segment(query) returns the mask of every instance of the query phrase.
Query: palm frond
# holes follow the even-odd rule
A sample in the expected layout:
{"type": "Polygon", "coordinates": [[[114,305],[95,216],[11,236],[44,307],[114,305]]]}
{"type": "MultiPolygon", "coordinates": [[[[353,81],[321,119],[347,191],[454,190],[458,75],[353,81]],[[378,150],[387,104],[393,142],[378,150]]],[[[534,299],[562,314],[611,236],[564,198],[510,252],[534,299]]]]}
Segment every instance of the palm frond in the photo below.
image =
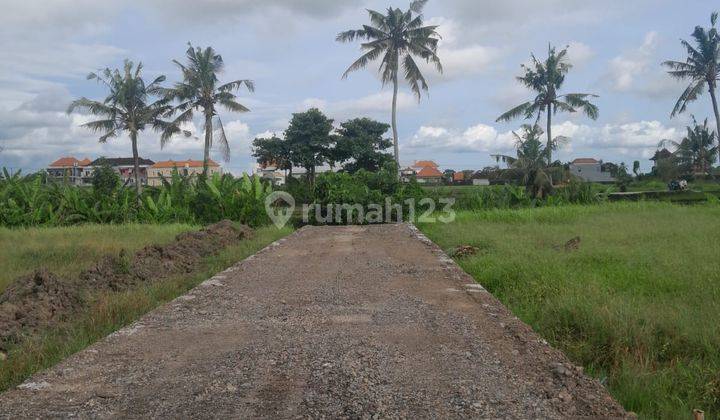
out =
{"type": "Polygon", "coordinates": [[[500,115],[496,120],[496,122],[507,121],[523,116],[527,117],[528,111],[529,109],[533,108],[534,103],[532,101],[528,101],[517,106],[500,115]]]}

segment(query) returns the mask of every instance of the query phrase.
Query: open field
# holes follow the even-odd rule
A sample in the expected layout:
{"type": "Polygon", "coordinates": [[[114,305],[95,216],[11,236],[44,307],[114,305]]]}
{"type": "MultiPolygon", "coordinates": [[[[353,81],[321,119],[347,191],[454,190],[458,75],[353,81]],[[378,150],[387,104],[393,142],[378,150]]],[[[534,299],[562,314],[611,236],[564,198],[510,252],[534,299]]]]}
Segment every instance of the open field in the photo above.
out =
{"type": "Polygon", "coordinates": [[[93,263],[99,261],[104,255],[117,255],[122,248],[131,253],[149,244],[164,244],[173,240],[177,234],[197,228],[183,224],[150,225],[134,224],[112,225],[91,225],[51,228],[22,228],[10,229],[0,227],[0,268],[0,293],[13,279],[43,267],[61,276],[71,276],[76,275],[93,263]]]}
{"type": "MultiPolygon", "coordinates": [[[[209,277],[257,251],[273,241],[288,234],[292,230],[288,228],[279,230],[274,227],[264,227],[256,230],[252,238],[227,247],[217,254],[204,258],[200,267],[191,273],[166,279],[151,285],[140,286],[119,292],[106,291],[94,295],[90,305],[70,321],[60,327],[26,339],[9,350],[6,361],[0,360],[0,392],[19,383],[33,373],[50,366],[128,324],[154,308],[184,293],[209,277]]],[[[139,248],[144,245],[170,242],[176,233],[193,228],[186,225],[167,225],[163,226],[143,225],[103,226],[89,225],[69,228],[33,228],[18,230],[4,230],[2,234],[14,239],[15,248],[30,250],[26,253],[36,252],[41,260],[58,273],[76,274],[106,253],[117,253],[122,246],[126,249],[139,248]],[[44,246],[41,238],[48,242],[54,241],[60,244],[73,238],[83,244],[83,251],[73,254],[68,245],[64,255],[76,255],[76,260],[70,260],[66,257],[57,257],[44,246]],[[113,246],[110,232],[119,244],[113,246]],[[105,233],[93,238],[96,233],[105,233]]],[[[21,273],[34,268],[33,259],[29,257],[15,264],[15,271],[21,273]]],[[[12,258],[7,250],[3,250],[3,258],[12,258]]]]}
{"type": "Polygon", "coordinates": [[[478,254],[456,259],[463,268],[511,309],[514,313],[592,374],[606,382],[611,392],[626,408],[646,417],[687,418],[692,408],[702,408],[713,419],[720,410],[720,270],[720,205],[681,206],[664,203],[641,202],[604,204],[595,206],[567,206],[532,209],[459,212],[456,223],[424,225],[420,228],[444,249],[451,250],[458,245],[473,245],[479,249],[478,254]],[[580,236],[579,249],[566,251],[563,246],[569,239],[580,236]]]}

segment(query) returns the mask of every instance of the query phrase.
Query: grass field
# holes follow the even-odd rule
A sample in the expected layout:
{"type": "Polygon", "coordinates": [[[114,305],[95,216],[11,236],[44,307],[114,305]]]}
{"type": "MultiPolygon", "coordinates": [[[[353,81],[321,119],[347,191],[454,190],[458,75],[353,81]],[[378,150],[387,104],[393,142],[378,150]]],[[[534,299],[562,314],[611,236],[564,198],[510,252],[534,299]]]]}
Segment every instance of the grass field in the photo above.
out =
{"type": "Polygon", "coordinates": [[[718,418],[720,409],[720,253],[720,205],[681,206],[664,203],[635,203],[614,203],[591,206],[567,206],[532,209],[460,212],[455,223],[421,225],[421,229],[445,250],[467,244],[479,247],[478,254],[457,260],[462,267],[509,307],[515,314],[606,384],[614,396],[629,410],[636,411],[642,418],[689,418],[692,408],[705,409],[707,418],[718,418]],[[580,236],[579,250],[563,251],[562,245],[575,236],[580,236]]]}
{"type": "MultiPolygon", "coordinates": [[[[151,286],[139,287],[128,291],[103,293],[95,296],[90,306],[73,321],[62,327],[28,339],[10,350],[5,361],[0,359],[0,392],[21,382],[33,373],[53,365],[72,354],[130,323],[156,307],[181,295],[206,279],[261,249],[268,244],[290,233],[290,227],[279,230],[273,226],[256,229],[254,238],[226,248],[217,255],[205,258],[201,268],[192,274],[169,279],[151,286]]],[[[75,272],[83,269],[77,265],[91,262],[103,255],[100,251],[92,248],[94,242],[101,249],[112,252],[117,248],[100,237],[92,237],[99,232],[108,237],[112,232],[119,244],[127,249],[140,247],[146,244],[168,242],[178,233],[192,227],[181,225],[151,226],[124,225],[120,226],[88,226],[69,228],[35,228],[18,231],[2,231],[3,235],[14,237],[15,247],[37,253],[37,260],[53,264],[57,272],[75,272]],[[66,238],[59,242],[74,240],[83,242],[83,251],[79,254],[68,250],[66,255],[81,255],[83,259],[68,260],[64,263],[52,253],[44,253],[43,236],[48,241],[52,238],[66,238]],[[136,238],[136,234],[144,239],[136,238]],[[119,238],[126,239],[122,243],[119,238]]],[[[33,258],[28,258],[22,263],[16,263],[16,271],[21,272],[34,269],[33,258]]],[[[7,250],[3,250],[2,261],[11,257],[7,250]]]]}
{"type": "Polygon", "coordinates": [[[52,272],[62,276],[71,276],[79,274],[83,270],[106,255],[117,255],[121,249],[133,252],[149,244],[164,244],[172,241],[177,234],[194,228],[189,225],[178,224],[156,225],[124,224],[126,225],[88,225],[54,228],[20,228],[14,229],[0,228],[0,268],[0,293],[14,279],[41,267],[45,267],[52,272]]]}

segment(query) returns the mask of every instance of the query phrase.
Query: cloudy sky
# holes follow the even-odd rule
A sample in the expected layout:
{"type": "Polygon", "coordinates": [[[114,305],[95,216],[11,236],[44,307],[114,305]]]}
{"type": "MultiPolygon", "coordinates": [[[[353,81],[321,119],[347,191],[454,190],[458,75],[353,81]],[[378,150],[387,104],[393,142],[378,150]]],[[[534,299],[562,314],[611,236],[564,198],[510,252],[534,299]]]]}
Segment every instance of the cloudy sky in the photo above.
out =
{"type": "MultiPolygon", "coordinates": [[[[84,79],[89,71],[121,65],[124,58],[143,62],[147,79],[165,73],[170,83],[180,77],[170,59],[183,59],[187,42],[216,48],[227,64],[221,81],[248,77],[256,82],[256,93],[241,92],[241,101],[253,111],[246,114],[222,114],[233,155],[225,167],[236,173],[251,169],[250,144],[254,137],[283,131],[293,113],[317,106],[337,122],[362,115],[389,122],[391,91],[381,88],[374,67],[341,80],[342,71],[359,55],[358,45],[334,42],[336,33],[367,23],[366,8],[407,7],[408,0],[148,0],[141,2],[114,0],[0,0],[0,166],[37,170],[60,156],[130,156],[130,144],[125,136],[100,145],[95,136],[79,126],[90,117],[63,113],[71,100],[80,96],[102,99],[102,87],[84,79]]],[[[659,65],[663,60],[683,58],[679,38],[687,38],[696,24],[708,25],[710,13],[718,4],[709,0],[611,0],[592,2],[573,0],[430,0],[425,12],[426,21],[438,25],[443,38],[439,53],[446,70],[441,76],[426,68],[431,91],[418,103],[404,86],[399,99],[399,126],[402,164],[418,159],[434,159],[444,168],[477,169],[494,162],[489,154],[512,151],[512,132],[523,122],[494,123],[498,114],[532,96],[513,80],[532,52],[544,57],[548,44],[568,46],[573,69],[566,79],[565,91],[598,93],[599,118],[596,122],[579,115],[558,115],[553,132],[571,137],[558,158],[593,157],[630,164],[638,158],[645,168],[659,140],[680,138],[690,115],[672,119],[668,116],[683,86],[668,78],[659,65]]],[[[202,142],[191,137],[175,139],[161,151],[157,133],[144,132],[140,140],[140,155],[154,159],[202,158],[202,142]]],[[[688,110],[700,119],[712,114],[707,96],[688,110]]],[[[198,132],[199,120],[191,129],[198,132]]]]}

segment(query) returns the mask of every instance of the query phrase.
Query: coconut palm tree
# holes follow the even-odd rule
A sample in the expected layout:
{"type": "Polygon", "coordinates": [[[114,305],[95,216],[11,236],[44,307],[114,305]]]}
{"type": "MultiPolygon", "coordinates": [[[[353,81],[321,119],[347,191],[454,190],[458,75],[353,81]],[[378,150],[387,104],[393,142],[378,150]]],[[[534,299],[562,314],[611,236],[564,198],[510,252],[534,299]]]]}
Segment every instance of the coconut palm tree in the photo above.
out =
{"type": "Polygon", "coordinates": [[[558,112],[575,112],[579,109],[592,119],[598,119],[598,107],[590,102],[587,98],[594,98],[598,95],[583,93],[571,93],[560,95],[559,91],[564,83],[565,76],[573,66],[567,60],[567,47],[558,52],[555,48],[548,45],[548,58],[541,62],[531,53],[532,62],[529,66],[521,65],[525,73],[517,78],[523,85],[537,93],[534,99],[523,103],[509,110],[497,118],[497,122],[511,120],[518,117],[531,118],[536,115],[536,125],[544,111],[547,119],[546,126],[547,140],[545,149],[548,165],[552,162],[553,139],[551,130],[552,116],[558,112]]]}
{"type": "Polygon", "coordinates": [[[543,143],[540,139],[543,135],[543,131],[538,124],[530,125],[525,123],[522,127],[522,133],[518,134],[513,131],[513,134],[516,139],[516,156],[502,155],[501,154],[491,155],[497,162],[501,162],[507,163],[508,167],[519,171],[522,175],[522,183],[525,185],[526,189],[533,197],[542,198],[552,190],[552,179],[547,170],[546,159],[549,153],[545,148],[549,147],[556,150],[559,142],[563,141],[564,137],[557,137],[550,142],[549,146],[543,143]]]}
{"type": "Polygon", "coordinates": [[[142,62],[135,66],[131,60],[125,60],[123,70],[106,68],[99,72],[91,73],[87,76],[87,80],[95,80],[106,86],[109,92],[105,99],[100,102],[83,97],[72,102],[66,112],[71,113],[77,110],[83,110],[102,118],[81,125],[101,135],[98,140],[103,144],[109,139],[117,136],[122,132],[127,132],[131,140],[134,167],[133,172],[137,201],[140,201],[141,187],[139,171],[138,136],[148,126],[158,130],[166,130],[173,124],[160,119],[172,112],[172,108],[165,99],[152,101],[152,96],[158,96],[161,92],[160,84],[165,80],[165,76],[160,76],[154,79],[150,84],[146,84],[142,76],[142,62]]]}
{"type": "Polygon", "coordinates": [[[383,86],[392,82],[393,89],[391,125],[392,126],[395,159],[399,169],[399,155],[397,121],[397,103],[399,78],[398,74],[402,67],[405,80],[420,101],[421,90],[428,91],[428,85],[414,58],[418,57],[434,65],[438,72],[442,72],[442,66],[437,51],[439,36],[436,30],[438,26],[423,26],[423,18],[422,11],[428,0],[416,0],[411,2],[408,10],[388,8],[385,14],[369,9],[370,25],[363,25],[362,29],[341,32],[335,39],[340,42],[351,42],[358,38],[368,41],[361,44],[363,55],[354,62],[341,77],[345,78],[352,72],[363,68],[380,57],[379,72],[383,86]]]}
{"type": "Polygon", "coordinates": [[[687,134],[679,143],[671,140],[664,140],[660,142],[659,147],[664,147],[670,144],[677,148],[675,154],[679,162],[685,169],[688,173],[701,173],[705,175],[709,174],[712,164],[718,155],[718,146],[714,146],[716,135],[708,126],[708,119],[704,120],[703,124],[698,124],[694,116],[692,116],[693,126],[686,126],[687,134]]]}
{"type": "Polygon", "coordinates": [[[175,119],[169,129],[164,132],[161,138],[161,146],[165,145],[173,135],[180,132],[180,124],[192,119],[195,111],[202,111],[204,118],[204,129],[205,133],[203,167],[203,177],[207,176],[210,149],[216,140],[219,145],[224,159],[229,161],[230,153],[229,145],[222,122],[218,114],[218,106],[234,112],[250,112],[248,108],[238,102],[235,93],[244,85],[250,92],[254,92],[254,83],[250,80],[245,79],[232,81],[224,84],[219,84],[218,75],[223,71],[224,63],[221,55],[217,54],[212,47],[205,48],[193,47],[189,42],[186,54],[187,64],[183,64],[176,60],[172,61],[178,66],[182,73],[183,81],[175,84],[173,88],[165,90],[166,98],[180,102],[174,107],[179,114],[175,119]],[[213,122],[213,117],[217,117],[218,137],[214,139],[213,122]]]}
{"type": "Polygon", "coordinates": [[[670,69],[668,73],[673,77],[680,80],[691,80],[689,84],[676,103],[671,114],[671,118],[685,111],[689,103],[694,101],[707,89],[710,95],[716,121],[716,131],[720,136],[720,114],[716,94],[717,83],[720,78],[720,36],[716,27],[718,13],[711,13],[711,27],[707,29],[697,25],[691,35],[694,40],[694,47],[689,41],[681,40],[682,45],[686,50],[688,55],[685,62],[675,61],[667,61],[662,64],[670,69]]]}

